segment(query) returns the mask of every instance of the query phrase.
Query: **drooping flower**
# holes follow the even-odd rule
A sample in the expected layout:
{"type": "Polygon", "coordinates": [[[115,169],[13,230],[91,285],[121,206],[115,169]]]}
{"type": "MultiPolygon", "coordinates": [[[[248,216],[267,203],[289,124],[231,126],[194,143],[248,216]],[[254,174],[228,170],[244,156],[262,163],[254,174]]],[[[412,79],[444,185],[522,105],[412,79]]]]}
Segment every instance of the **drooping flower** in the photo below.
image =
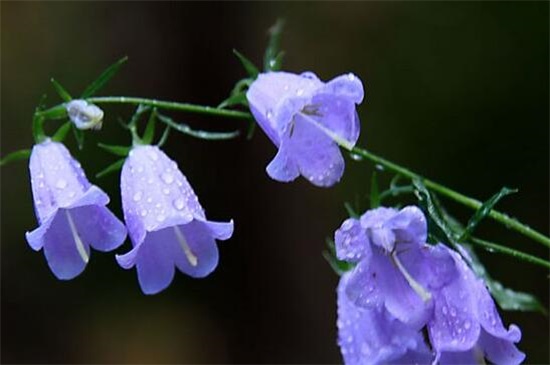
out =
{"type": "Polygon", "coordinates": [[[104,113],[99,107],[84,100],[77,99],[69,101],[65,106],[70,120],[77,128],[83,130],[92,129],[96,130],[101,129],[104,113]]]}
{"type": "MultiPolygon", "coordinates": [[[[347,219],[334,235],[338,258],[357,263],[343,283],[344,288],[338,290],[350,302],[343,311],[362,311],[368,314],[370,322],[385,323],[385,329],[391,332],[393,337],[400,339],[397,346],[389,347],[394,356],[400,356],[404,349],[405,338],[416,342],[416,336],[408,333],[426,329],[429,336],[430,346],[434,352],[434,363],[447,364],[479,362],[485,358],[496,364],[519,364],[525,356],[514,345],[521,337],[520,329],[513,325],[507,331],[503,326],[486,286],[469,268],[460,255],[442,244],[432,245],[425,244],[427,233],[426,219],[417,207],[407,207],[399,211],[387,208],[379,208],[367,212],[359,219],[347,219]],[[391,319],[398,321],[403,327],[388,325],[388,314],[391,319]]],[[[375,345],[378,334],[363,331],[364,335],[354,347],[366,346],[375,350],[381,347],[375,345]]],[[[339,309],[339,317],[346,315],[339,309]]],[[[362,363],[357,360],[348,364],[362,363]]]]}
{"type": "Polygon", "coordinates": [[[266,169],[269,176],[278,181],[289,182],[301,175],[317,186],[330,187],[340,180],[344,169],[344,161],[338,145],[351,149],[355,144],[360,134],[360,124],[355,105],[362,103],[364,93],[361,81],[353,74],[342,75],[326,83],[319,80],[315,74],[308,72],[299,75],[285,72],[268,72],[260,75],[251,85],[246,95],[253,115],[260,126],[278,148],[278,152],[266,169]]]}
{"type": "Polygon", "coordinates": [[[142,291],[146,294],[155,294],[166,288],[172,281],[176,266],[181,272],[196,278],[205,277],[214,270],[218,262],[218,250],[214,239],[225,240],[231,237],[233,230],[233,221],[226,223],[208,221],[196,195],[175,162],[156,146],[142,145],[133,148],[123,166],[121,176],[121,190],[124,216],[133,245],[133,249],[124,255],[117,256],[117,260],[122,267],[128,269],[136,265],[138,278],[142,291]]]}
{"type": "Polygon", "coordinates": [[[65,145],[48,140],[34,146],[31,154],[29,167],[35,211],[39,225],[34,231],[25,233],[28,243],[36,251],[43,249],[49,266],[56,277],[63,280],[72,279],[82,272],[89,260],[91,246],[98,251],[110,251],[121,245],[126,237],[126,229],[123,223],[105,207],[110,199],[102,190],[88,181],[80,165],[70,154],[65,145]]]}

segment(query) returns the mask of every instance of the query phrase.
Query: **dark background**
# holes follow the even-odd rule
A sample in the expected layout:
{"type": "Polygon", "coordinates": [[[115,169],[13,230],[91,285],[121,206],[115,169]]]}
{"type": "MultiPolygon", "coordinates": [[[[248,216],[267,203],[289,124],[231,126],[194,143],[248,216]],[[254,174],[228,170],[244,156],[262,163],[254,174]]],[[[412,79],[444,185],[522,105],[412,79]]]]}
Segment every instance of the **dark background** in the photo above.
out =
{"type": "MultiPolygon", "coordinates": [[[[361,145],[470,196],[486,199],[503,185],[519,188],[521,193],[507,198],[499,207],[548,235],[549,170],[548,75],[548,2],[428,2],[279,3],[1,2],[1,153],[31,146],[30,119],[40,96],[47,91],[49,106],[59,102],[48,81],[52,75],[76,95],[106,66],[125,54],[130,61],[100,95],[144,96],[210,105],[219,103],[244,73],[231,51],[234,47],[260,64],[267,37],[266,29],[279,17],[286,17],[287,25],[283,38],[286,70],[297,72],[311,70],[325,80],[351,70],[363,79],[367,98],[359,108],[362,124],[361,145]]],[[[252,141],[207,142],[173,134],[164,150],[180,164],[212,220],[235,219],[236,231],[231,241],[220,243],[221,259],[218,269],[206,279],[195,280],[178,273],[169,289],[151,298],[140,293],[135,272],[119,269],[113,255],[94,252],[86,271],[73,281],[60,282],[51,273],[42,254],[30,250],[23,233],[36,227],[26,163],[15,163],[1,169],[1,356],[4,363],[336,363],[342,361],[336,344],[335,289],[338,279],[321,256],[325,241],[346,216],[342,202],[359,199],[366,208],[372,164],[348,160],[345,177],[332,189],[316,188],[301,179],[289,185],[270,181],[264,170],[276,149],[259,129],[252,141]]],[[[126,143],[129,138],[116,122],[117,116],[129,117],[132,108],[107,106],[103,132],[88,137],[85,151],[79,152],[71,139],[68,144],[93,180],[111,194],[111,208],[120,216],[117,174],[98,180],[92,176],[115,159],[94,146],[95,142],[126,143]]],[[[543,269],[503,256],[480,253],[493,276],[511,287],[534,293],[548,306],[548,274],[543,269]]],[[[505,324],[516,323],[524,330],[520,348],[526,352],[528,363],[548,363],[549,323],[541,314],[502,312],[505,324]]],[[[542,246],[487,220],[478,235],[545,257],[549,254],[542,246]]],[[[229,130],[243,126],[240,121],[173,114],[198,128],[229,130]]],[[[450,202],[448,208],[463,221],[473,212],[450,202]]],[[[127,252],[128,242],[117,252],[127,252]]]]}

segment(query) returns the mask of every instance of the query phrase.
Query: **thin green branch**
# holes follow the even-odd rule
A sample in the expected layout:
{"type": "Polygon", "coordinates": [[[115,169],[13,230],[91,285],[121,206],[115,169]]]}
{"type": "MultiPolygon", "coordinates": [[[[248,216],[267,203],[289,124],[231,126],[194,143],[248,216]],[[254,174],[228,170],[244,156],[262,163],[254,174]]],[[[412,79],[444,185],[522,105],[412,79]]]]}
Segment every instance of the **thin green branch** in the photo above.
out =
{"type": "Polygon", "coordinates": [[[491,252],[496,252],[512,256],[519,259],[550,269],[550,262],[535,256],[504,246],[491,242],[477,238],[471,237],[470,241],[482,247],[491,252]]]}
{"type": "Polygon", "coordinates": [[[96,104],[106,104],[110,103],[115,104],[121,104],[144,105],[154,107],[161,109],[178,111],[194,113],[215,116],[249,120],[253,118],[251,114],[247,112],[223,109],[219,109],[214,107],[168,101],[136,97],[114,96],[109,97],[92,97],[85,99],[89,102],[96,104]]]}
{"type": "MultiPolygon", "coordinates": [[[[420,179],[425,186],[455,201],[473,209],[478,209],[482,206],[482,202],[459,193],[440,184],[425,178],[399,165],[389,161],[366,150],[355,146],[351,151],[353,154],[358,155],[384,167],[389,170],[402,175],[410,179],[420,179]]],[[[488,216],[496,221],[505,225],[506,227],[516,231],[550,248],[550,238],[522,223],[516,219],[495,210],[491,210],[488,216]]]]}

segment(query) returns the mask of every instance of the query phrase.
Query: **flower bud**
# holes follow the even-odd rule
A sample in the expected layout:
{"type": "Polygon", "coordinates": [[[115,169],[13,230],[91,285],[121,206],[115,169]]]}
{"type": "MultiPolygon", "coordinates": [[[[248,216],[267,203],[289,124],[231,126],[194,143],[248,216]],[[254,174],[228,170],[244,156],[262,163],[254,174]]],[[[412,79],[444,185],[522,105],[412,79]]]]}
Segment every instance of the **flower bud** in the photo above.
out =
{"type": "Polygon", "coordinates": [[[83,130],[92,129],[97,130],[101,129],[102,125],[103,117],[104,113],[99,107],[84,100],[78,99],[77,100],[73,100],[67,103],[66,108],[67,112],[72,123],[74,123],[77,128],[83,130]]]}

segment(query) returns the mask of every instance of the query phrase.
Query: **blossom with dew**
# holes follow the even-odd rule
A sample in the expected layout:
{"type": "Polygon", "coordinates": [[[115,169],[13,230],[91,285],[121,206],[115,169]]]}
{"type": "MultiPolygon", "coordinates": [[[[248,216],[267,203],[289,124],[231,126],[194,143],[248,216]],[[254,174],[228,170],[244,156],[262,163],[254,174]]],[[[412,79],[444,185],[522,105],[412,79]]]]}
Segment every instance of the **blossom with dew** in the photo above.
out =
{"type": "Polygon", "coordinates": [[[356,105],[361,103],[364,95],[363,86],[359,78],[351,73],[337,77],[326,83],[322,82],[314,73],[306,72],[299,75],[286,72],[269,72],[261,74],[250,86],[246,94],[252,114],[260,126],[278,148],[278,152],[266,169],[269,176],[278,181],[289,182],[301,175],[316,186],[329,187],[339,181],[344,171],[344,161],[338,145],[348,149],[353,148],[359,136],[360,126],[356,105]]]}
{"type": "Polygon", "coordinates": [[[31,153],[29,166],[35,211],[39,225],[34,231],[25,233],[28,243],[35,250],[43,249],[49,266],[56,277],[63,280],[73,279],[83,271],[90,258],[90,246],[99,251],[110,251],[120,246],[126,238],[126,229],[123,223],[105,207],[110,199],[102,190],[88,181],[80,165],[70,154],[64,145],[49,139],[34,146],[31,153]]]}
{"type": "Polygon", "coordinates": [[[460,255],[443,244],[432,245],[426,244],[427,234],[426,220],[421,210],[412,206],[399,210],[383,207],[368,211],[358,219],[348,218],[335,233],[335,243],[338,258],[355,263],[355,267],[343,276],[338,290],[339,300],[338,320],[359,314],[361,318],[382,328],[377,331],[362,331],[362,336],[355,336],[357,343],[349,344],[342,341],[350,326],[339,326],[341,351],[347,364],[370,364],[385,363],[404,354],[417,358],[426,354],[416,345],[419,331],[425,331],[428,336],[427,346],[433,351],[431,362],[435,364],[482,363],[485,358],[495,364],[519,364],[525,357],[514,345],[520,340],[521,332],[514,324],[506,331],[484,282],[476,276],[460,255]],[[364,348],[369,355],[350,357],[349,350],[364,348]],[[388,347],[381,342],[380,335],[388,332],[392,346],[388,347]]]}
{"type": "Polygon", "coordinates": [[[137,267],[138,280],[144,294],[155,294],[166,288],[172,281],[176,266],[181,272],[196,278],[208,276],[218,264],[218,251],[215,239],[225,240],[230,238],[233,232],[233,221],[225,223],[208,221],[196,195],[175,162],[156,146],[141,145],[133,148],[123,165],[121,176],[121,191],[124,216],[133,245],[133,249],[124,255],[117,255],[117,261],[124,268],[137,267]]]}
{"type": "Polygon", "coordinates": [[[65,106],[70,120],[77,128],[83,130],[92,129],[96,130],[101,129],[103,120],[104,113],[99,107],[84,100],[78,99],[69,101],[65,106]]]}

